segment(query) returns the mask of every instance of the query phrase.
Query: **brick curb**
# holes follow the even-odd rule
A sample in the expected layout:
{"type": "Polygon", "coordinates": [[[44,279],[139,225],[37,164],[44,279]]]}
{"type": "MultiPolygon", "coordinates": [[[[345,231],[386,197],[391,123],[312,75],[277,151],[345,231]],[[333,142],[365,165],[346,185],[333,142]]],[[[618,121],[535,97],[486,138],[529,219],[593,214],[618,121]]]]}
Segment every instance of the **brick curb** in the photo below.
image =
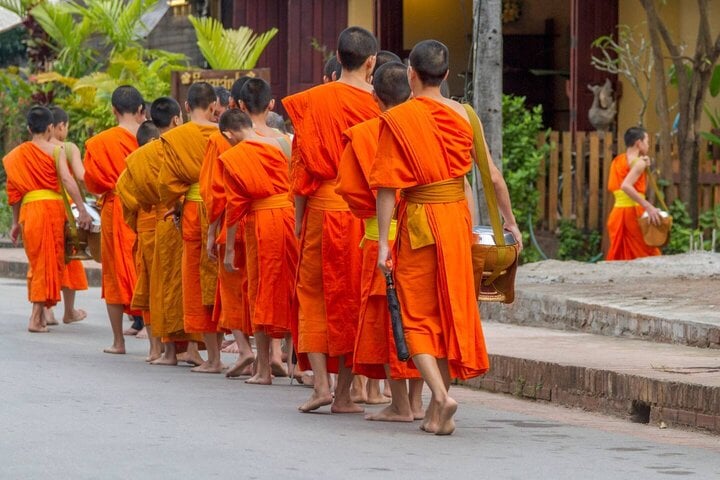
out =
{"type": "MultiPolygon", "coordinates": [[[[5,278],[12,278],[25,280],[27,277],[27,272],[28,266],[27,262],[17,261],[0,260],[0,277],[5,278]]],[[[98,267],[85,267],[89,287],[101,287],[101,269],[98,267]]]]}
{"type": "Polygon", "coordinates": [[[643,423],[658,425],[662,421],[668,425],[688,427],[720,435],[720,388],[687,383],[659,380],[611,371],[490,354],[491,369],[485,376],[465,381],[460,384],[492,392],[512,394],[522,398],[537,400],[619,416],[643,423]]]}
{"type": "Polygon", "coordinates": [[[631,312],[621,309],[589,303],[561,296],[517,289],[514,304],[484,303],[481,307],[482,318],[488,318],[500,323],[576,331],[607,336],[630,338],[705,348],[720,348],[720,327],[712,325],[631,312]]]}

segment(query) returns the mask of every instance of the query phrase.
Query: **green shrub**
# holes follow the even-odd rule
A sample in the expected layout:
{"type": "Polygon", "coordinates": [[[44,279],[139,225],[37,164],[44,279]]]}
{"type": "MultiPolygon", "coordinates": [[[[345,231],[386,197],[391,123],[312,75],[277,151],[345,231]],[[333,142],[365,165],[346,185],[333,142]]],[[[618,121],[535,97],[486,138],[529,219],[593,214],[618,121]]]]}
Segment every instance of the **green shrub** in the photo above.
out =
{"type": "Polygon", "coordinates": [[[558,259],[563,260],[592,261],[597,260],[601,252],[602,235],[600,231],[594,231],[586,232],[578,228],[574,222],[569,220],[561,220],[559,223],[559,232],[558,259]]]}

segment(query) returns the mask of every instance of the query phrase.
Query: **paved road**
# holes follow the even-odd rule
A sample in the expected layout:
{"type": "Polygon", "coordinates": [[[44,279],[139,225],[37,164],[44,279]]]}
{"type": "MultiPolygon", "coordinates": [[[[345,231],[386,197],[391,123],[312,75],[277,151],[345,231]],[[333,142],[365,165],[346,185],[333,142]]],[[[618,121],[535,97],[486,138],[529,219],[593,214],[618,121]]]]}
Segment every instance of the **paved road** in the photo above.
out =
{"type": "Polygon", "coordinates": [[[23,282],[0,279],[0,359],[3,370],[0,374],[0,479],[49,478],[71,479],[258,478],[291,479],[481,478],[496,479],[605,479],[720,478],[720,438],[700,434],[631,424],[622,420],[457,388],[454,395],[462,402],[457,418],[459,428],[453,436],[441,438],[422,433],[416,424],[383,424],[364,421],[360,415],[298,414],[294,408],[308,396],[310,390],[281,380],[271,387],[250,386],[220,376],[193,374],[185,367],[150,367],[144,363],[145,341],[128,339],[129,355],[111,356],[100,353],[111,337],[97,288],[79,295],[79,304],[90,312],[90,318],[79,324],[55,327],[50,334],[29,334],[24,331],[28,309],[23,282]]]}

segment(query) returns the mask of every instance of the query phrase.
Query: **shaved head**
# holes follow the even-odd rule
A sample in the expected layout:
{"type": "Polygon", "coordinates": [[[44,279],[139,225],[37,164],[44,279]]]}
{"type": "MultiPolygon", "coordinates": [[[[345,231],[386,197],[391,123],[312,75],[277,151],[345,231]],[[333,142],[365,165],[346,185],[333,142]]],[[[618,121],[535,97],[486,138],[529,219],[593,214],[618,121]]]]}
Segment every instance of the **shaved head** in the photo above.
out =
{"type": "Polygon", "coordinates": [[[214,87],[206,82],[196,82],[191,85],[188,91],[187,101],[191,110],[200,109],[206,110],[211,107],[209,106],[218,100],[214,87]]]}
{"type": "Polygon", "coordinates": [[[418,43],[412,50],[409,57],[410,66],[414,69],[422,83],[427,86],[436,87],[440,86],[447,74],[449,67],[449,52],[447,47],[442,43],[436,40],[426,40],[418,43]]]}
{"type": "Polygon", "coordinates": [[[120,115],[127,114],[134,114],[144,110],[145,102],[140,92],[135,87],[128,85],[124,85],[114,89],[111,99],[111,104],[120,115]]]}
{"type": "Polygon", "coordinates": [[[335,73],[335,79],[339,79],[342,71],[342,66],[338,61],[336,56],[334,55],[325,63],[323,71],[323,75],[332,81],[333,73],[335,73]]]}
{"type": "Polygon", "coordinates": [[[136,138],[139,146],[142,146],[148,143],[154,139],[160,138],[160,132],[157,126],[151,121],[145,121],[140,125],[136,134],[136,138]]]}
{"type": "Polygon", "coordinates": [[[393,62],[403,63],[399,56],[392,52],[385,50],[380,50],[377,54],[376,58],[376,62],[373,73],[375,73],[379,67],[386,63],[393,62]]]}
{"type": "Polygon", "coordinates": [[[252,129],[253,125],[252,121],[247,113],[237,109],[226,110],[220,117],[218,124],[220,131],[225,132],[235,132],[247,129],[252,129]]]}
{"type": "Polygon", "coordinates": [[[388,109],[407,100],[410,96],[411,92],[408,80],[407,67],[403,64],[399,62],[390,62],[384,64],[377,69],[373,77],[373,88],[376,95],[388,109]]]}
{"type": "Polygon", "coordinates": [[[153,101],[150,107],[150,114],[152,122],[159,128],[167,128],[171,125],[173,118],[181,116],[181,107],[175,99],[171,97],[160,97],[153,101]]]}
{"type": "Polygon", "coordinates": [[[376,55],[378,50],[378,46],[376,38],[367,30],[360,27],[355,26],[344,29],[339,35],[337,52],[338,58],[343,68],[352,71],[359,69],[369,57],[376,55]]]}

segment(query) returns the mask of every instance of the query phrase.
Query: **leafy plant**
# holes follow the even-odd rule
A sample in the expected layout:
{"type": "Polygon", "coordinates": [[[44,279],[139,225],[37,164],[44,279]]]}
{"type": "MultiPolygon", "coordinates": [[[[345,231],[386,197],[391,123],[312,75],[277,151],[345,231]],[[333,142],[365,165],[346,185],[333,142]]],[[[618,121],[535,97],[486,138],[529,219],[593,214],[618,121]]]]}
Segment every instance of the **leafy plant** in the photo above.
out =
{"type": "MultiPolygon", "coordinates": [[[[4,139],[0,147],[0,156],[2,156],[23,140],[25,132],[25,112],[32,102],[33,87],[28,81],[26,72],[16,67],[0,70],[0,138],[4,139]]],[[[4,170],[2,170],[2,181],[4,181],[4,170]]]]}
{"type": "Polygon", "coordinates": [[[266,32],[259,35],[255,33],[248,27],[241,27],[237,29],[225,29],[219,21],[211,17],[199,18],[190,15],[188,17],[196,32],[198,46],[205,59],[212,69],[218,69],[241,70],[254,68],[261,54],[278,31],[277,28],[272,28],[266,32]]]}
{"type": "Polygon", "coordinates": [[[679,200],[675,200],[669,207],[669,212],[673,219],[673,224],[671,228],[669,243],[663,249],[663,254],[671,254],[684,253],[689,251],[689,240],[693,232],[692,225],[692,220],[688,212],[685,204],[679,200]]]}
{"type": "Polygon", "coordinates": [[[601,246],[602,236],[599,231],[594,231],[586,232],[578,228],[575,223],[569,220],[561,220],[559,223],[559,234],[558,257],[561,260],[591,261],[596,259],[601,252],[601,246]]]}
{"type": "MultiPolygon", "coordinates": [[[[720,65],[715,65],[712,76],[709,83],[708,92],[712,98],[716,98],[720,93],[720,65]]],[[[707,103],[704,107],[704,111],[711,123],[713,129],[716,131],[720,130],[720,112],[717,108],[711,111],[707,103]]],[[[699,132],[703,137],[710,142],[717,145],[720,145],[720,136],[713,132],[699,132]]]]}

